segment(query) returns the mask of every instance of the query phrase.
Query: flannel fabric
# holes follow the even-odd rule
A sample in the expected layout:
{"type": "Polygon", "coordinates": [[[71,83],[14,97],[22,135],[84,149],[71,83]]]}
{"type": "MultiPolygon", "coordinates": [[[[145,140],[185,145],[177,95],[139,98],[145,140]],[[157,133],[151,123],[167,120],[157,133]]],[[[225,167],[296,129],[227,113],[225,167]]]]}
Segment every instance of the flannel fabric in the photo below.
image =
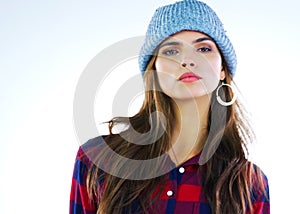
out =
{"type": "MultiPolygon", "coordinates": [[[[211,209],[206,199],[202,190],[205,176],[205,165],[201,167],[198,163],[200,154],[198,154],[172,170],[166,175],[168,178],[165,186],[160,196],[160,199],[155,202],[157,207],[159,207],[159,211],[150,211],[150,213],[156,213],[179,214],[186,213],[193,214],[197,213],[207,214],[211,213],[211,209]]],[[[94,145],[100,142],[98,137],[89,141],[84,145],[79,148],[76,158],[72,182],[70,198],[70,205],[69,214],[95,214],[98,206],[95,202],[93,204],[89,199],[86,184],[87,172],[92,163],[88,156],[86,154],[86,148],[92,150],[94,145]]],[[[269,190],[267,178],[264,174],[265,188],[267,195],[260,193],[253,193],[253,200],[254,214],[270,214],[269,190]]]]}

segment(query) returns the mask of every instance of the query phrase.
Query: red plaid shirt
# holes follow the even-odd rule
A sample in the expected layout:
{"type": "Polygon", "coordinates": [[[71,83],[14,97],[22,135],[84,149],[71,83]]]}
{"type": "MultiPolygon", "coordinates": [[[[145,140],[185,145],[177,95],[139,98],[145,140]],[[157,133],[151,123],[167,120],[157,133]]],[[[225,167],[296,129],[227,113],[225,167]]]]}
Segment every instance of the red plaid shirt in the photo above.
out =
{"type": "MultiPolygon", "coordinates": [[[[159,200],[155,201],[160,209],[160,213],[169,213],[167,214],[175,213],[179,214],[183,213],[187,213],[191,214],[198,213],[208,214],[211,213],[211,209],[202,190],[205,173],[205,166],[200,166],[198,162],[200,154],[193,157],[168,173],[168,179],[159,200]],[[200,167],[201,176],[200,177],[198,171],[200,167]]],[[[98,205],[91,202],[87,194],[86,179],[88,169],[92,163],[85,153],[81,146],[80,146],[76,159],[73,176],[70,198],[70,214],[92,214],[96,213],[98,205]]],[[[267,195],[253,193],[253,202],[254,214],[270,214],[269,193],[268,184],[266,176],[264,176],[266,187],[265,192],[266,190],[267,195]]],[[[84,145],[89,147],[99,141],[99,138],[95,138],[84,145]]]]}

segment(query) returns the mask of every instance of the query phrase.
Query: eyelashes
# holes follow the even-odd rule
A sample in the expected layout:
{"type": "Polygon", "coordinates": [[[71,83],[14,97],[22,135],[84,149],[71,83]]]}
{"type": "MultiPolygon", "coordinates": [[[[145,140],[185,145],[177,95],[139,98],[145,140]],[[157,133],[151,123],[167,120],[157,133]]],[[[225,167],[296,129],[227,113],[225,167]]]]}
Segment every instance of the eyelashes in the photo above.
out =
{"type": "Polygon", "coordinates": [[[196,50],[199,52],[208,52],[212,51],[212,49],[208,47],[201,47],[196,50]]]}
{"type": "Polygon", "coordinates": [[[166,56],[171,56],[178,55],[179,54],[179,50],[175,49],[168,49],[163,51],[162,50],[162,54],[166,56]]]}
{"type": "MultiPolygon", "coordinates": [[[[180,48],[179,48],[169,47],[171,48],[164,49],[160,51],[161,54],[165,56],[175,56],[179,55],[181,51],[180,48]]],[[[211,48],[207,46],[203,46],[196,48],[196,52],[207,53],[212,51],[212,48],[211,48]]]]}

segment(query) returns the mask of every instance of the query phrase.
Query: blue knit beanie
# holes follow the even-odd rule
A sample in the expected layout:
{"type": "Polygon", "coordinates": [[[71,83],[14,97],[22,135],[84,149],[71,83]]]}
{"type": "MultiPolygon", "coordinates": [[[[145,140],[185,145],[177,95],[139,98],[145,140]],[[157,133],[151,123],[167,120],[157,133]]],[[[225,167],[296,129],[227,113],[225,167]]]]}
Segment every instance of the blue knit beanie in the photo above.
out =
{"type": "Polygon", "coordinates": [[[159,44],[172,35],[183,30],[191,30],[203,33],[209,36],[214,40],[223,56],[230,74],[234,76],[236,68],[236,55],[233,47],[229,39],[226,35],[226,33],[220,20],[214,11],[209,6],[202,2],[195,0],[185,0],[161,7],[156,10],[149,24],[145,40],[139,55],[139,62],[140,70],[143,75],[150,60],[155,50],[159,44]]]}

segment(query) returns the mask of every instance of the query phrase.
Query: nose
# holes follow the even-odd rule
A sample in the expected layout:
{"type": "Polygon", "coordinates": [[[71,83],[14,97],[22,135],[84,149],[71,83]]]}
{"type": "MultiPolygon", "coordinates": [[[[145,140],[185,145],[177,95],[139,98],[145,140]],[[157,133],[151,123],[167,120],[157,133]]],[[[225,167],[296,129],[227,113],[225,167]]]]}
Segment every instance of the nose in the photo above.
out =
{"type": "Polygon", "coordinates": [[[196,67],[196,63],[191,59],[189,59],[185,58],[181,63],[181,67],[186,68],[192,68],[196,67]]]}

